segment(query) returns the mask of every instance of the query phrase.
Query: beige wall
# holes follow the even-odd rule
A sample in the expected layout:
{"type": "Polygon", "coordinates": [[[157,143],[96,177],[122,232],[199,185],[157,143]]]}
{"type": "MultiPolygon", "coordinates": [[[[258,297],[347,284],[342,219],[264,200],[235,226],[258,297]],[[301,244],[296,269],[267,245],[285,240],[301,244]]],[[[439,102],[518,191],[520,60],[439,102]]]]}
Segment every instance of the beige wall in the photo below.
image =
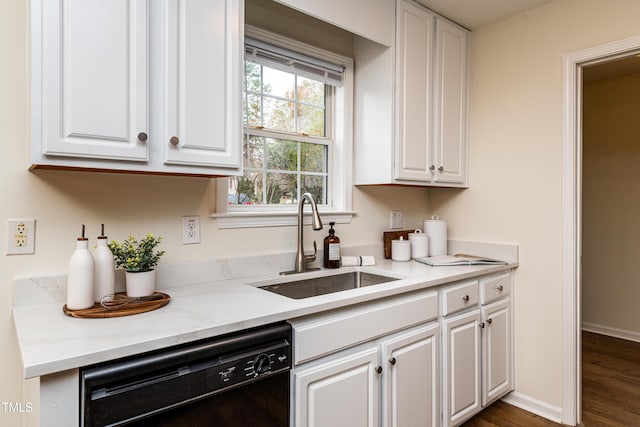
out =
{"type": "Polygon", "coordinates": [[[596,0],[559,0],[473,33],[471,59],[470,152],[470,189],[464,191],[431,189],[429,209],[449,219],[451,236],[459,239],[515,242],[520,245],[520,267],[516,274],[515,323],[516,343],[516,388],[520,392],[557,407],[561,405],[561,243],[562,55],[608,42],[640,34],[637,18],[640,14],[640,2],[633,0],[600,1],[596,0]]]}
{"type": "MultiPolygon", "coordinates": [[[[88,225],[89,235],[96,237],[100,223],[106,223],[109,238],[121,239],[132,233],[136,235],[152,232],[165,237],[163,248],[168,252],[163,261],[167,263],[288,251],[295,251],[296,231],[294,227],[240,230],[218,230],[215,221],[207,217],[214,208],[215,182],[206,179],[66,172],[31,172],[27,171],[29,154],[28,128],[29,124],[27,75],[25,69],[27,1],[2,0],[0,7],[0,130],[2,137],[0,144],[0,196],[0,242],[6,242],[6,218],[37,218],[36,255],[5,256],[3,247],[0,256],[0,364],[3,374],[0,383],[0,402],[22,402],[21,364],[11,318],[12,296],[12,281],[14,277],[58,273],[65,273],[68,259],[75,247],[75,239],[82,223],[88,225]],[[180,242],[181,215],[201,215],[202,241],[200,245],[182,246],[180,242]]],[[[336,231],[345,246],[381,243],[381,233],[388,225],[389,209],[405,210],[405,226],[418,227],[427,215],[427,189],[396,188],[354,188],[354,209],[359,212],[350,225],[336,225],[336,231]]],[[[0,426],[18,425],[19,418],[3,412],[0,405],[0,426]]],[[[312,232],[310,228],[305,231],[309,251],[312,238],[321,241],[327,231],[312,232]]],[[[47,325],[42,325],[45,335],[47,325]]]]}
{"type": "Polygon", "coordinates": [[[595,325],[640,334],[640,312],[637,308],[637,303],[640,299],[640,279],[637,271],[640,235],[640,200],[637,189],[640,182],[640,146],[637,139],[640,134],[640,75],[638,73],[588,84],[584,87],[583,134],[583,272],[582,276],[583,294],[583,321],[595,325]]]}

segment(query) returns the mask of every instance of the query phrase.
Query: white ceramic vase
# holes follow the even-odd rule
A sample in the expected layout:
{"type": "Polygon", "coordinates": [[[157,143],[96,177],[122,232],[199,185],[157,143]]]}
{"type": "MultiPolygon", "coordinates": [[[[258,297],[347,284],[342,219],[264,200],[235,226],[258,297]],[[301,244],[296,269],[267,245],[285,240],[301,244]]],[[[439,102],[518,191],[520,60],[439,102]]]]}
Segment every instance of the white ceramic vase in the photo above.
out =
{"type": "Polygon", "coordinates": [[[152,295],[155,289],[155,270],[151,270],[142,272],[132,272],[126,271],[126,294],[130,297],[140,297],[152,295]]]}
{"type": "Polygon", "coordinates": [[[99,303],[106,295],[114,294],[115,273],[114,258],[112,253],[108,246],[106,236],[100,236],[97,240],[97,246],[93,253],[94,263],[94,301],[99,303]]]}
{"type": "Polygon", "coordinates": [[[66,305],[69,310],[79,310],[91,308],[94,304],[94,261],[92,256],[88,249],[88,238],[80,237],[77,241],[77,248],[70,258],[69,262],[67,284],[67,298],[66,305]]]}

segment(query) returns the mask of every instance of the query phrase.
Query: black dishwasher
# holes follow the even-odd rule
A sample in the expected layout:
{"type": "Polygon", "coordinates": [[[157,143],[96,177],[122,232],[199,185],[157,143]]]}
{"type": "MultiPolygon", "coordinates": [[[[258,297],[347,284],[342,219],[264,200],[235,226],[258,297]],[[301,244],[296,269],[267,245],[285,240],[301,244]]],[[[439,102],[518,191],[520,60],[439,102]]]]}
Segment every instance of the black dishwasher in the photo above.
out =
{"type": "Polygon", "coordinates": [[[81,369],[80,374],[81,387],[80,410],[81,426],[237,426],[274,426],[285,427],[289,425],[289,407],[291,352],[291,326],[283,322],[219,337],[81,369]]]}

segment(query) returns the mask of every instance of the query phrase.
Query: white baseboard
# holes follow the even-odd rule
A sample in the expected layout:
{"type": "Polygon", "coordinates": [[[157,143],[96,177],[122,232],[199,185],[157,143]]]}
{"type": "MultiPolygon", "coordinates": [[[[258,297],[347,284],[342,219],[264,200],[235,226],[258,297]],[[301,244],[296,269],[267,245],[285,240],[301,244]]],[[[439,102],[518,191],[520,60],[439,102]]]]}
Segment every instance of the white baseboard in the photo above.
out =
{"type": "Polygon", "coordinates": [[[551,405],[546,402],[537,399],[515,391],[514,391],[501,399],[507,403],[557,423],[562,423],[562,408],[551,405]]]}
{"type": "Polygon", "coordinates": [[[640,342],[640,333],[601,325],[586,322],[582,322],[582,330],[599,334],[627,340],[636,342],[640,342]]]}

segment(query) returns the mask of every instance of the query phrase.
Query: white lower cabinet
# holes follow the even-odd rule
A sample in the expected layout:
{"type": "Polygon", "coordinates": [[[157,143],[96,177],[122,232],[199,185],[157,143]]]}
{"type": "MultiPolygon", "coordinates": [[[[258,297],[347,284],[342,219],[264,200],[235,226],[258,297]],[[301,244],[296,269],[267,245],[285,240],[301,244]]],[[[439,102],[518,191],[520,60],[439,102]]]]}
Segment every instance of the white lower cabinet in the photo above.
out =
{"type": "Polygon", "coordinates": [[[409,426],[440,426],[439,383],[439,326],[434,323],[395,338],[389,339],[382,343],[383,389],[383,425],[396,427],[409,426]]]}
{"type": "Polygon", "coordinates": [[[512,358],[511,319],[510,298],[482,308],[482,316],[485,325],[482,332],[483,387],[482,404],[487,405],[512,389],[512,358]]]}
{"type": "Polygon", "coordinates": [[[439,326],[437,322],[437,293],[431,289],[402,295],[291,321],[294,331],[294,366],[292,376],[292,424],[299,427],[345,426],[392,426],[403,427],[440,425],[439,386],[439,326]]]}
{"type": "Polygon", "coordinates": [[[443,382],[442,386],[443,400],[443,426],[458,426],[488,405],[507,394],[513,387],[513,345],[511,303],[509,295],[511,287],[511,273],[482,277],[479,282],[481,298],[476,300],[478,293],[468,283],[464,286],[454,286],[441,292],[441,306],[457,297],[474,303],[444,318],[442,322],[443,382]]]}
{"type": "Polygon", "coordinates": [[[435,322],[368,343],[324,358],[310,366],[294,370],[295,410],[295,426],[395,426],[399,427],[424,426],[438,426],[440,418],[438,393],[439,389],[439,347],[438,343],[439,327],[435,322]]]}
{"type": "Polygon", "coordinates": [[[465,420],[481,408],[481,379],[480,374],[481,364],[480,341],[480,310],[476,309],[470,312],[444,320],[443,327],[443,364],[444,372],[443,393],[445,397],[443,402],[444,424],[448,426],[458,425],[460,421],[465,420]]]}
{"type": "Polygon", "coordinates": [[[377,372],[379,365],[379,348],[374,347],[328,361],[312,368],[301,370],[294,374],[294,385],[296,392],[296,405],[295,426],[345,426],[378,426],[380,397],[379,388],[379,376],[377,372]]]}
{"type": "Polygon", "coordinates": [[[513,336],[511,303],[512,273],[508,271],[460,281],[429,290],[423,290],[292,320],[294,352],[294,365],[292,373],[292,425],[299,427],[370,426],[401,427],[424,426],[458,426],[513,389],[513,336]]]}

